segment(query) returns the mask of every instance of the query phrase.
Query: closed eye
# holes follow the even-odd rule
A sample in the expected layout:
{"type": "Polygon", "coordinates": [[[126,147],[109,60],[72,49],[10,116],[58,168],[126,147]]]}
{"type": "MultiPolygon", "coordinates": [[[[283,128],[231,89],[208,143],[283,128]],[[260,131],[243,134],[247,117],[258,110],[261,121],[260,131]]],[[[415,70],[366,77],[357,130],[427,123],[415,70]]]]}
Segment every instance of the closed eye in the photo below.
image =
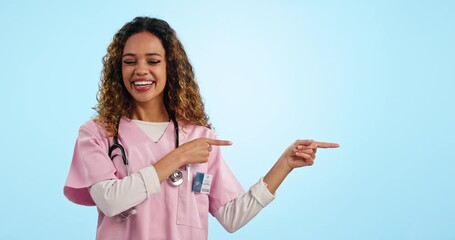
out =
{"type": "Polygon", "coordinates": [[[132,65],[136,63],[136,61],[132,60],[124,60],[123,63],[127,65],[132,65]]]}

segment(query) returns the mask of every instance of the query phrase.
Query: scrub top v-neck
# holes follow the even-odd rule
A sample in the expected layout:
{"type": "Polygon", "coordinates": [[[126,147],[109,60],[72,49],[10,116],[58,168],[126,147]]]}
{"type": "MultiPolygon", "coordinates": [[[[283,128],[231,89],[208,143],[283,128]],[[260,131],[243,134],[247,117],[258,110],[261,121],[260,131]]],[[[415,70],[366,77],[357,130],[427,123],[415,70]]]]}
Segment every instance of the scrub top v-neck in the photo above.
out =
{"type": "Polygon", "coordinates": [[[155,143],[159,141],[164,134],[169,125],[170,122],[150,122],[138,120],[132,120],[132,122],[136,124],[151,140],[155,142],[155,143]]]}

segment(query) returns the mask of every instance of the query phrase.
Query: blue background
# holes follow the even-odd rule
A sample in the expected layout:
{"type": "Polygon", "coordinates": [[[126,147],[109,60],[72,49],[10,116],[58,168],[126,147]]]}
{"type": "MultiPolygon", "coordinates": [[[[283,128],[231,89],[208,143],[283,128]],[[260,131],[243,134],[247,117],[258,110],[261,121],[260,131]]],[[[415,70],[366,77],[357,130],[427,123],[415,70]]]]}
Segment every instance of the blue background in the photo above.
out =
{"type": "Polygon", "coordinates": [[[177,32],[186,49],[195,70],[211,121],[220,138],[232,140],[235,145],[222,149],[226,160],[244,187],[248,188],[267,172],[285,148],[297,138],[308,138],[341,143],[340,149],[320,150],[314,166],[294,170],[277,192],[277,198],[244,228],[233,234],[226,233],[214,218],[210,218],[209,239],[455,239],[455,159],[453,149],[455,128],[454,97],[455,83],[455,3],[451,1],[298,1],[230,1],[215,3],[207,1],[173,1],[168,3],[149,1],[13,1],[0,0],[0,73],[1,85],[0,90],[1,202],[0,239],[94,239],[97,216],[95,208],[75,205],[64,198],[62,190],[71,161],[73,148],[79,126],[92,117],[101,69],[101,60],[114,34],[122,25],[136,16],[143,15],[166,19],[177,32]]]}

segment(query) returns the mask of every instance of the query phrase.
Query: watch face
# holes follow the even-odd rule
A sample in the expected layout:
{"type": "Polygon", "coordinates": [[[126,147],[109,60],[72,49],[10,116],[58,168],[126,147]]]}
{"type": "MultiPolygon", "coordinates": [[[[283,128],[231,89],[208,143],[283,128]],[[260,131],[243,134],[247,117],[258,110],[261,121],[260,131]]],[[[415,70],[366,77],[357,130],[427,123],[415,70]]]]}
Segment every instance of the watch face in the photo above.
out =
{"type": "Polygon", "coordinates": [[[177,170],[172,173],[168,178],[169,181],[171,185],[177,186],[183,183],[183,175],[181,171],[177,169],[177,170]]]}

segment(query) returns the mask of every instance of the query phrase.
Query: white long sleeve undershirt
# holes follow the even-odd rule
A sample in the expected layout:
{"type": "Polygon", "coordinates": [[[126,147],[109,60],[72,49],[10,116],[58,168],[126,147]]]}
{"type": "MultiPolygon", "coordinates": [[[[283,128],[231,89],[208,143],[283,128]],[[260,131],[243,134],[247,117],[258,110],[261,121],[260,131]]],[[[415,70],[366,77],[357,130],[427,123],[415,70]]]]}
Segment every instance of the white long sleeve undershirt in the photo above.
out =
{"type": "MultiPolygon", "coordinates": [[[[158,176],[153,166],[142,169],[138,172],[131,175],[120,180],[106,180],[95,184],[90,187],[90,194],[97,206],[106,216],[111,217],[131,208],[143,201],[151,195],[160,193],[160,184],[158,176]]],[[[248,191],[222,206],[214,215],[224,228],[229,232],[234,232],[242,227],[254,217],[267,205],[275,198],[268,190],[262,179],[251,187],[248,191]]]]}
{"type": "Polygon", "coordinates": [[[140,203],[153,194],[159,193],[161,189],[159,183],[159,178],[153,166],[149,166],[120,180],[111,179],[99,182],[91,186],[89,190],[92,198],[98,207],[106,216],[111,217],[116,215],[140,203]]]}

